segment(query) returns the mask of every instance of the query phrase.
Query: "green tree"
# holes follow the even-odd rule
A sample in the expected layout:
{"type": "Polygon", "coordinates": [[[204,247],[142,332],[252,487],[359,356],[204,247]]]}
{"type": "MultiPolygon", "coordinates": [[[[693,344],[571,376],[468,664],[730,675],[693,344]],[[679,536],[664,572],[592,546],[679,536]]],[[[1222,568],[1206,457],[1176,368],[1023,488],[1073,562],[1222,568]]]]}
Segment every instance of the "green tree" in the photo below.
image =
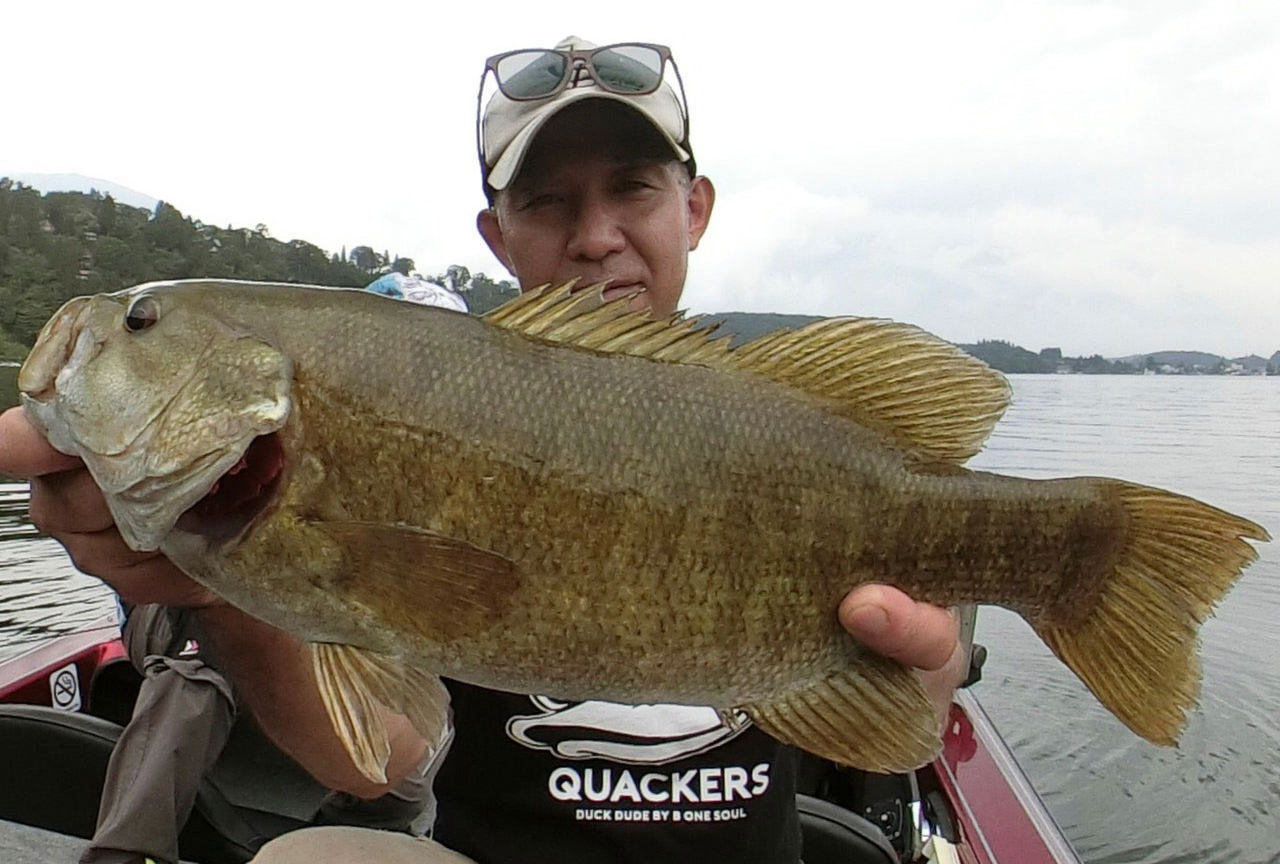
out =
{"type": "Polygon", "coordinates": [[[370,274],[378,272],[385,263],[385,258],[377,253],[370,246],[362,245],[353,248],[350,253],[350,261],[360,270],[370,274]]]}
{"type": "Polygon", "coordinates": [[[514,283],[508,280],[494,281],[481,271],[471,277],[469,290],[466,295],[468,304],[471,311],[476,314],[482,314],[518,296],[519,290],[514,283]]]}
{"type": "Polygon", "coordinates": [[[153,218],[148,222],[144,231],[147,240],[154,249],[185,255],[189,253],[194,236],[194,229],[177,208],[160,200],[156,206],[153,218]]]}
{"type": "Polygon", "coordinates": [[[100,201],[96,202],[94,211],[97,219],[100,233],[104,235],[111,235],[115,229],[117,218],[116,202],[108,192],[100,201]]]}
{"type": "Polygon", "coordinates": [[[8,233],[8,228],[13,208],[11,191],[13,182],[6,177],[0,179],[0,237],[6,237],[8,233]]]}
{"type": "Polygon", "coordinates": [[[329,262],[322,249],[304,241],[294,240],[289,243],[288,276],[289,281],[314,284],[324,282],[330,269],[329,262]]]}
{"type": "Polygon", "coordinates": [[[85,258],[82,244],[75,237],[55,236],[49,240],[43,256],[53,271],[55,283],[62,289],[58,294],[65,294],[67,289],[74,285],[81,267],[81,263],[85,258]]]}
{"type": "Polygon", "coordinates": [[[472,278],[469,269],[461,265],[450,265],[446,270],[445,276],[448,287],[456,291],[466,291],[472,278]]]}
{"type": "Polygon", "coordinates": [[[55,233],[62,234],[74,234],[74,224],[72,220],[71,205],[64,193],[51,193],[45,196],[45,205],[47,216],[54,229],[55,233]]]}
{"type": "MultiPolygon", "coordinates": [[[[28,347],[10,334],[5,328],[0,328],[0,361],[17,362],[22,361],[28,353],[28,347]]],[[[17,370],[0,368],[0,377],[9,372],[16,374],[17,370]]],[[[7,406],[0,402],[0,410],[7,406]]]]}
{"type": "Polygon", "coordinates": [[[1003,340],[983,340],[978,343],[958,346],[966,352],[976,357],[995,369],[1009,373],[1041,373],[1054,371],[1056,364],[1019,346],[1003,340]]]}
{"type": "Polygon", "coordinates": [[[100,239],[97,245],[95,256],[95,263],[98,270],[121,286],[137,283],[145,279],[146,263],[144,250],[140,244],[131,244],[116,237],[107,236],[100,239]]]}

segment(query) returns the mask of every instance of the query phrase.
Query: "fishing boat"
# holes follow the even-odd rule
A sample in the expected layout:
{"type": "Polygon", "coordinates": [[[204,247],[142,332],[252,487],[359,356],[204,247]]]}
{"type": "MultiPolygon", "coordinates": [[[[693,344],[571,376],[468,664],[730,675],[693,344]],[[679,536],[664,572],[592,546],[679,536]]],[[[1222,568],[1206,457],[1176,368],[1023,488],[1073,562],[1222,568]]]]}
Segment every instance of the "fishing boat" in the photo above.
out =
{"type": "MultiPolygon", "coordinates": [[[[922,862],[949,864],[1081,864],[971,690],[961,689],[952,704],[940,758],[907,775],[881,775],[841,768],[813,759],[805,763],[799,799],[805,864],[896,864],[922,862]]],[[[87,840],[93,833],[101,787],[111,749],[130,713],[140,680],[127,659],[114,616],[77,633],[59,636],[0,664],[0,819],[87,840]]],[[[195,808],[179,839],[183,860],[208,864],[241,864],[268,838],[291,827],[288,817],[250,812],[229,802],[216,786],[205,782],[198,793],[195,808]]]]}

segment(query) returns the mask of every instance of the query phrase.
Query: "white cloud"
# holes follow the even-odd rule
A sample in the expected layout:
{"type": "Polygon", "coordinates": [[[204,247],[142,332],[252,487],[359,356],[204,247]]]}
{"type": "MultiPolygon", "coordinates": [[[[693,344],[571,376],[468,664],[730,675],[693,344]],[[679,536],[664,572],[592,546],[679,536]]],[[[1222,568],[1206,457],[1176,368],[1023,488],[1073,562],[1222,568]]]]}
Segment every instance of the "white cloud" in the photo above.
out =
{"type": "Polygon", "coordinates": [[[1277,251],[1280,240],[1280,6],[1191,0],[1112,3],[1057,0],[827,4],[794,2],[770,15],[738,15],[728,29],[721,10],[684,3],[652,2],[640,27],[631,11],[598,6],[553,14],[521,4],[417,6],[375,0],[332,8],[229,1],[215,9],[170,3],[19,5],[7,11],[0,77],[25,84],[5,91],[0,170],[82,173],[109,179],[168,200],[207,223],[267,224],[277,238],[301,237],[331,249],[365,242],[414,258],[428,270],[454,263],[501,273],[472,227],[481,199],[474,157],[474,99],[482,59],[492,52],[578,33],[599,42],[638,39],[671,43],[690,95],[694,148],[721,193],[711,230],[692,262],[691,308],[877,314],[912,320],[957,341],[999,336],[1033,347],[1057,343],[1070,353],[1127,353],[1181,345],[1228,353],[1270,353],[1280,346],[1277,251]]]}
{"type": "Polygon", "coordinates": [[[1141,219],[1107,218],[1096,213],[1010,203],[991,209],[962,212],[886,209],[859,198],[825,197],[784,181],[774,181],[723,197],[702,247],[696,254],[687,299],[692,309],[875,315],[912,321],[957,342],[1004,337],[1033,348],[1057,345],[1071,354],[1122,354],[1194,345],[1228,354],[1273,351],[1280,342],[1280,242],[1246,243],[1191,234],[1176,226],[1141,219]]]}

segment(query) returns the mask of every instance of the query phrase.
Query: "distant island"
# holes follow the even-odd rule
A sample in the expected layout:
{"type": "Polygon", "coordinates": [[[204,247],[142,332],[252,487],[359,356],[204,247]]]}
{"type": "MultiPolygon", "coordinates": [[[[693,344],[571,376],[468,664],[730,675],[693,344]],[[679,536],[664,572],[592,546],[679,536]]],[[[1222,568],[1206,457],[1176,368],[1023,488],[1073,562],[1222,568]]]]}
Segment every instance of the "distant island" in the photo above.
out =
{"type": "Polygon", "coordinates": [[[1255,355],[1232,358],[1197,351],[1163,351],[1110,359],[1097,355],[1082,357],[1064,356],[1060,348],[1047,348],[1035,353],[1006,341],[993,340],[959,345],[961,349],[1003,372],[1012,373],[1200,375],[1280,375],[1280,349],[1268,359],[1255,355]]]}
{"type": "MultiPolygon", "coordinates": [[[[985,340],[974,344],[957,344],[961,349],[998,370],[1007,373],[1070,374],[1161,374],[1184,375],[1280,375],[1280,351],[1275,352],[1269,360],[1255,355],[1230,359],[1209,353],[1189,351],[1167,351],[1110,359],[1096,355],[1085,357],[1064,357],[1060,348],[1047,348],[1035,353],[1006,341],[985,340]]],[[[818,320],[818,316],[733,312],[707,315],[707,323],[733,335],[735,345],[781,328],[797,328],[818,320]]]]}
{"type": "MultiPolygon", "coordinates": [[[[455,264],[424,270],[412,260],[363,243],[333,253],[303,240],[276,241],[265,226],[216,228],[186,215],[162,200],[149,207],[132,206],[112,196],[113,190],[143,204],[153,200],[109,183],[83,191],[41,191],[14,178],[0,177],[0,362],[23,360],[41,326],[63,302],[77,295],[113,291],[148,281],[198,277],[223,278],[362,287],[386,272],[420,269],[428,279],[462,292],[474,313],[483,313],[517,295],[516,285],[455,264]]],[[[1059,348],[1046,348],[1036,353],[1005,341],[993,340],[958,346],[999,371],[1015,373],[1280,375],[1280,350],[1267,359],[1253,355],[1233,359],[1195,351],[1166,351],[1120,358],[1066,357],[1059,348]]],[[[727,312],[704,316],[739,343],[780,328],[804,326],[817,316],[727,312]]],[[[71,186],[95,182],[75,175],[38,175],[71,186]]]]}

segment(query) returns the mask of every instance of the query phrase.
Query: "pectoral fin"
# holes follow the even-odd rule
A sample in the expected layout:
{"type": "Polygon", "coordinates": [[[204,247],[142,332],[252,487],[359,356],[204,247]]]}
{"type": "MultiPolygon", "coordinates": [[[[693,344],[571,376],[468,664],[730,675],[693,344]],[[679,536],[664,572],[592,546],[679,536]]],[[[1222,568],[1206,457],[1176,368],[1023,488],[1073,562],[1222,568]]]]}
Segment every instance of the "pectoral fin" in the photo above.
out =
{"type": "Polygon", "coordinates": [[[940,728],[934,707],[916,674],[895,661],[872,655],[859,670],[838,673],[806,689],[795,691],[775,700],[742,706],[758,727],[779,740],[838,763],[880,773],[897,773],[914,769],[934,759],[941,750],[940,728]]]}
{"type": "Polygon", "coordinates": [[[450,639],[475,633],[496,622],[519,583],[518,573],[512,560],[460,540],[412,526],[363,522],[316,522],[311,527],[328,538],[340,559],[324,588],[347,602],[369,610],[380,625],[418,634],[433,640],[450,639]]]}
{"type": "Polygon", "coordinates": [[[434,751],[442,744],[449,720],[449,695],[439,677],[403,666],[390,657],[352,646],[330,643],[312,643],[311,648],[313,667],[320,694],[335,730],[357,769],[372,782],[386,783],[385,771],[390,755],[390,745],[382,707],[405,715],[434,751]]]}

